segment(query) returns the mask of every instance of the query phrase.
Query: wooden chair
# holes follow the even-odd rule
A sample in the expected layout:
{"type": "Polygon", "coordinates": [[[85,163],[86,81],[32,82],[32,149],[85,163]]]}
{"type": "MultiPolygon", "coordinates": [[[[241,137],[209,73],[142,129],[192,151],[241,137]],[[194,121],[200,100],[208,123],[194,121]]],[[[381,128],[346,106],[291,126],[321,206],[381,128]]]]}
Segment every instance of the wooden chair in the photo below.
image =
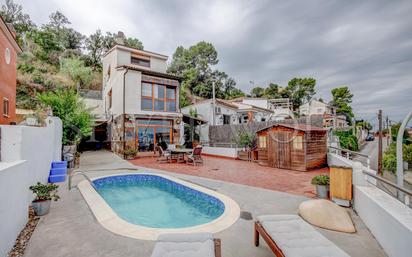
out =
{"type": "Polygon", "coordinates": [[[196,146],[193,150],[192,154],[188,155],[188,162],[193,164],[195,167],[197,163],[202,164],[203,164],[203,160],[201,156],[202,148],[201,146],[196,146]]]}
{"type": "Polygon", "coordinates": [[[159,162],[170,162],[171,160],[171,155],[169,151],[164,151],[162,147],[158,146],[157,145],[157,150],[159,154],[157,160],[159,162]]]}

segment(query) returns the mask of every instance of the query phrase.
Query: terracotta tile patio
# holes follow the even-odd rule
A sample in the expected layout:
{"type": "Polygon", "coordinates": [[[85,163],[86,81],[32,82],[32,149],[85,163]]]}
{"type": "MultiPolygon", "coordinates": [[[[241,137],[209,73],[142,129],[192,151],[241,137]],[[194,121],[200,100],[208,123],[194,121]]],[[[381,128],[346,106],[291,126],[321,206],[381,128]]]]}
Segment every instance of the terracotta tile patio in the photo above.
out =
{"type": "Polygon", "coordinates": [[[309,184],[314,175],[330,172],[328,168],[304,172],[280,169],[262,166],[258,164],[239,160],[234,160],[212,157],[203,157],[204,161],[204,165],[200,166],[195,166],[183,163],[158,163],[154,157],[144,157],[135,159],[130,161],[134,165],[151,168],[164,170],[177,173],[191,175],[213,179],[257,187],[311,197],[315,196],[313,185],[309,184]]]}

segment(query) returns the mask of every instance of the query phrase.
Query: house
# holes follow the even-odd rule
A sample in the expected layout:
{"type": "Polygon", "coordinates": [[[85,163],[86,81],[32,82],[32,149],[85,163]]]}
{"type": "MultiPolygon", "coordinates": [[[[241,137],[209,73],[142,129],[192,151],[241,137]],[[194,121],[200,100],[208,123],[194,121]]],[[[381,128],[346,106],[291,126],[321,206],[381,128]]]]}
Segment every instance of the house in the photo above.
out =
{"type": "Polygon", "coordinates": [[[229,102],[236,103],[241,103],[270,110],[272,111],[272,116],[271,114],[270,120],[276,120],[278,121],[293,117],[293,113],[292,111],[290,102],[288,98],[273,99],[261,98],[253,98],[241,97],[232,100],[229,102]]]}
{"type": "Polygon", "coordinates": [[[304,104],[299,107],[299,112],[301,116],[305,116],[309,117],[320,116],[323,120],[323,127],[326,128],[334,128],[334,129],[338,128],[342,129],[347,127],[348,125],[345,115],[340,115],[336,113],[336,107],[318,100],[314,99],[304,104]]]}
{"type": "Polygon", "coordinates": [[[335,107],[321,101],[314,99],[312,99],[312,100],[306,103],[301,105],[299,108],[299,112],[301,116],[305,116],[318,115],[328,114],[332,115],[336,114],[336,109],[335,107]]]}
{"type": "Polygon", "coordinates": [[[271,110],[252,105],[246,104],[239,102],[233,102],[221,99],[216,99],[215,102],[211,99],[204,99],[192,105],[182,108],[181,110],[183,114],[189,114],[193,111],[195,111],[199,118],[208,122],[209,125],[241,124],[251,122],[257,122],[266,121],[270,118],[273,113],[271,110]]]}
{"type": "Polygon", "coordinates": [[[164,141],[168,144],[173,144],[180,140],[182,116],[179,107],[179,95],[180,77],[169,74],[166,71],[168,56],[156,53],[128,47],[122,44],[122,33],[119,33],[118,43],[103,56],[103,106],[111,134],[111,151],[122,154],[125,150],[136,150],[140,152],[153,152],[157,143],[164,141]]]}
{"type": "Polygon", "coordinates": [[[283,169],[289,169],[301,171],[305,171],[326,166],[327,162],[327,130],[322,128],[315,127],[304,124],[278,124],[269,126],[257,131],[257,147],[255,151],[256,153],[258,162],[262,165],[283,169]]]}
{"type": "Polygon", "coordinates": [[[0,124],[6,125],[16,123],[16,116],[15,112],[16,104],[16,67],[17,55],[22,52],[22,50],[16,41],[16,34],[13,28],[10,24],[6,24],[4,20],[0,17],[0,89],[0,124]]]}

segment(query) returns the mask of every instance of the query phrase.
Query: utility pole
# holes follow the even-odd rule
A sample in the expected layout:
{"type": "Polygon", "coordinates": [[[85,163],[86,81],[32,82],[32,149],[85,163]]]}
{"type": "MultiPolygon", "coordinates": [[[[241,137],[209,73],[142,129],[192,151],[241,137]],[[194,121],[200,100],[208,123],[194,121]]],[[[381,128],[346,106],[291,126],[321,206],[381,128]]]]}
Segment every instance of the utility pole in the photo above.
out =
{"type": "Polygon", "coordinates": [[[214,127],[215,123],[215,119],[216,115],[215,113],[216,105],[215,90],[215,82],[212,82],[212,86],[213,102],[213,120],[212,124],[214,127]]]}
{"type": "Polygon", "coordinates": [[[389,140],[390,131],[389,124],[389,118],[390,117],[386,116],[386,127],[387,131],[386,135],[387,141],[387,145],[388,147],[390,143],[389,140]]]}
{"type": "Polygon", "coordinates": [[[382,175],[382,110],[379,110],[378,114],[379,132],[378,150],[378,174],[381,175],[382,175]]]}

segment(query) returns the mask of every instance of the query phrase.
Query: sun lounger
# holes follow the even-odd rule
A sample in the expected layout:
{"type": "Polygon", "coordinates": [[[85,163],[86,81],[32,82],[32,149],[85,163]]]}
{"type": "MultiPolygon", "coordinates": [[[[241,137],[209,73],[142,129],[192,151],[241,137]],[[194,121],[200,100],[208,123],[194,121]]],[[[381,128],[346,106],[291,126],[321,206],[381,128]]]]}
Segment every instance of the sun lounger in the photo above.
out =
{"type": "Polygon", "coordinates": [[[323,256],[332,257],[349,257],[349,255],[335,245],[314,228],[297,215],[266,215],[258,217],[255,223],[255,237],[254,235],[255,246],[259,246],[259,234],[264,239],[273,252],[278,257],[319,257],[323,256]]]}
{"type": "Polygon", "coordinates": [[[176,257],[174,256],[183,257],[221,257],[220,239],[214,239],[212,233],[194,233],[190,234],[162,234],[159,236],[152,254],[151,257],[176,257]]]}

